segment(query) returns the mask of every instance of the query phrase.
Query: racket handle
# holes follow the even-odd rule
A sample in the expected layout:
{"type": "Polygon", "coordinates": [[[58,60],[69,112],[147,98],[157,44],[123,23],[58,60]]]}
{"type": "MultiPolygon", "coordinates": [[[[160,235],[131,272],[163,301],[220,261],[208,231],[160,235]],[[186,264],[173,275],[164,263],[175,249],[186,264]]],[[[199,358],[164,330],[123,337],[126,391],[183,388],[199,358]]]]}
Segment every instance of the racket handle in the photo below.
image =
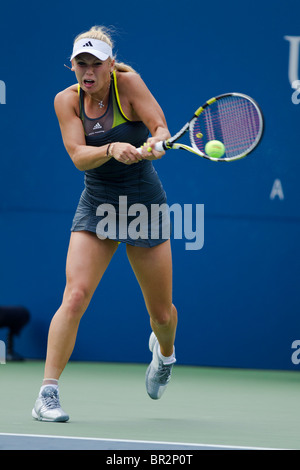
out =
{"type": "MultiPolygon", "coordinates": [[[[164,141],[159,141],[161,142],[157,142],[154,147],[156,151],[162,152],[166,150],[164,146],[164,141]]],[[[142,151],[142,147],[138,147],[140,148],[137,148],[137,150],[141,155],[142,151]]]]}
{"type": "Polygon", "coordinates": [[[159,141],[161,142],[157,142],[154,147],[155,149],[156,150],[160,152],[161,152],[165,151],[164,142],[165,141],[159,141]]]}

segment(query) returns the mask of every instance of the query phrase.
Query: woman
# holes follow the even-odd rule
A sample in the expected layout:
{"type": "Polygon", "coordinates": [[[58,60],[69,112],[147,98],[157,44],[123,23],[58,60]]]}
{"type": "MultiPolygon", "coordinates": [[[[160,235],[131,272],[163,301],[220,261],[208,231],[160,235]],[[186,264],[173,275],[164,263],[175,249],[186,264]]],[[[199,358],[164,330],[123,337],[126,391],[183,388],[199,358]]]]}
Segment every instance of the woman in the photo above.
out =
{"type": "Polygon", "coordinates": [[[58,390],[58,380],[70,357],[74,347],[80,319],[87,308],[92,296],[120,242],[126,243],[127,255],[141,288],[149,315],[152,331],[148,346],[154,355],[146,373],[146,389],[152,399],[159,399],[167,386],[175,359],[174,346],[177,318],[176,308],[172,303],[172,268],[170,240],[162,237],[151,239],[150,231],[143,237],[120,236],[121,221],[115,237],[99,231],[99,212],[97,208],[103,204],[109,204],[122,219],[119,209],[119,196],[126,196],[128,206],[141,202],[147,209],[153,204],[161,204],[166,201],[163,189],[151,160],[161,158],[165,152],[154,151],[154,144],[170,136],[162,110],[138,74],[127,65],[116,63],[112,51],[112,42],[106,30],[101,27],[95,27],[75,39],[71,61],[78,83],[60,92],[55,98],[55,108],[65,147],[75,166],[85,173],[85,186],[73,222],[66,266],[66,284],[62,304],[52,319],[49,330],[44,379],[32,413],[33,418],[44,421],[67,421],[69,417],[60,406],[58,390]],[[145,143],[141,153],[136,149],[145,143]]]}

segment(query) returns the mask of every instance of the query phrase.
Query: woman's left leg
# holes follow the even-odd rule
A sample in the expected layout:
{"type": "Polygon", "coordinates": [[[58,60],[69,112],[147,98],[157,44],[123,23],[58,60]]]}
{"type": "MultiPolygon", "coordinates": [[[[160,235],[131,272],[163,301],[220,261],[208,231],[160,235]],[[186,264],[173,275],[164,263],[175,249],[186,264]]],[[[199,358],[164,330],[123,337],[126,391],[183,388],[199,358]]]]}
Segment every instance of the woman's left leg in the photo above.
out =
{"type": "Polygon", "coordinates": [[[127,245],[127,252],[128,258],[141,288],[150,318],[151,327],[157,338],[160,346],[160,350],[163,356],[168,357],[173,354],[177,322],[177,311],[172,302],[172,259],[170,242],[169,240],[154,247],[148,248],[127,245]]]}

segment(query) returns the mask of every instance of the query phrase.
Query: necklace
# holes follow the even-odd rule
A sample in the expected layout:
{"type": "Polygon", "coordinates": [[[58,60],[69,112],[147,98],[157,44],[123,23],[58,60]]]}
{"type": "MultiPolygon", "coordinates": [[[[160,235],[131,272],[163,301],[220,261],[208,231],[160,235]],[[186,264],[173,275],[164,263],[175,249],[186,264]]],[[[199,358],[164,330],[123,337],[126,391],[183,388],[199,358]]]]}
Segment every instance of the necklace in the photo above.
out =
{"type": "Polygon", "coordinates": [[[97,102],[100,109],[102,109],[104,106],[104,101],[109,91],[110,87],[110,83],[109,82],[108,88],[104,96],[101,100],[96,100],[98,99],[91,97],[93,96],[89,95],[93,100],[97,102]]]}

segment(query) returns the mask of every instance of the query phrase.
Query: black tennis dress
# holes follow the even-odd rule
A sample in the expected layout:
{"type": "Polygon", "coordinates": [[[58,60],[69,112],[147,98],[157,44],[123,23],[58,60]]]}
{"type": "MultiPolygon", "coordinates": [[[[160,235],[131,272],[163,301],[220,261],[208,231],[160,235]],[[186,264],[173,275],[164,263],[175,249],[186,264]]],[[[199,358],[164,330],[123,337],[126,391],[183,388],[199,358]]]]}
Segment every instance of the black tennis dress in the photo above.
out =
{"type": "MultiPolygon", "coordinates": [[[[156,171],[151,161],[146,160],[130,165],[123,164],[112,158],[99,167],[94,169],[85,171],[85,188],[82,193],[73,221],[71,231],[89,231],[95,233],[100,239],[108,238],[135,246],[150,247],[160,244],[170,237],[168,229],[166,195],[156,171]]],[[[84,105],[84,91],[79,86],[80,116],[85,130],[86,145],[101,146],[113,142],[126,142],[138,147],[145,143],[150,132],[141,121],[130,121],[125,115],[121,107],[118,93],[116,73],[112,75],[108,106],[106,112],[98,118],[92,119],[85,114],[84,105]]]]}

